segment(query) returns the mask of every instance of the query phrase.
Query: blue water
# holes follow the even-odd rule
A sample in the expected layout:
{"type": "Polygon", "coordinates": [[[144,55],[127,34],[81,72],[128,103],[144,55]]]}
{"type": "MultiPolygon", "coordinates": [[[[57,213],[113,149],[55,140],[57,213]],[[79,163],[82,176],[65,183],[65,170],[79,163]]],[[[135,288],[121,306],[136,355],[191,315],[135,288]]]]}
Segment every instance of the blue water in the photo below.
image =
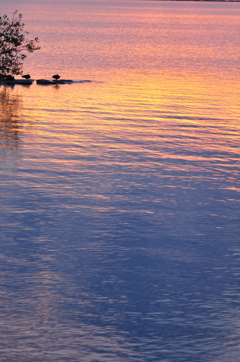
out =
{"type": "MultiPolygon", "coordinates": [[[[66,77],[70,74],[76,81],[90,78],[91,82],[60,86],[0,87],[0,203],[1,248],[0,253],[0,361],[39,362],[67,361],[100,362],[147,362],[151,361],[172,362],[235,362],[239,360],[240,322],[240,308],[239,137],[239,70],[237,62],[239,55],[239,26],[236,19],[240,11],[237,4],[202,4],[139,2],[91,5],[78,1],[65,4],[58,2],[58,19],[54,18],[56,6],[54,2],[39,4],[37,15],[33,6],[24,1],[22,7],[35,33],[41,32],[41,51],[27,60],[28,71],[41,78],[56,70],[66,77]],[[58,52],[62,40],[62,58],[49,51],[48,40],[55,38],[52,48],[58,52]],[[72,23],[64,23],[69,15],[76,26],[73,34],[72,23]],[[104,43],[108,52],[99,53],[104,43]],[[58,30],[58,20],[66,25],[58,30]],[[232,39],[228,46],[222,41],[232,39]],[[189,28],[185,37],[183,27],[189,28]],[[79,48],[83,54],[80,62],[79,48]],[[173,58],[172,65],[166,60],[173,58]],[[71,49],[71,58],[66,43],[71,49]],[[43,26],[50,19],[48,27],[43,26]]],[[[12,10],[7,2],[3,0],[3,11],[12,10]]],[[[10,3],[13,10],[17,2],[10,3]]]]}

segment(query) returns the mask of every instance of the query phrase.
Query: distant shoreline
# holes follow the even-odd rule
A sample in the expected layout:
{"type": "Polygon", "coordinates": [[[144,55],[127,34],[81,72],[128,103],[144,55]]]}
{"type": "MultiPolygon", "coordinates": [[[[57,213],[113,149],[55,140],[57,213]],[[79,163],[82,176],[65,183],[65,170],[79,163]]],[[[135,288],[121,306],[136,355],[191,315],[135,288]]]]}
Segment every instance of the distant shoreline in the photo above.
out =
{"type": "Polygon", "coordinates": [[[233,2],[237,3],[235,2],[240,2],[240,0],[153,0],[156,1],[175,1],[180,2],[182,1],[187,2],[185,1],[190,2],[206,2],[204,3],[209,2],[233,2]]]}

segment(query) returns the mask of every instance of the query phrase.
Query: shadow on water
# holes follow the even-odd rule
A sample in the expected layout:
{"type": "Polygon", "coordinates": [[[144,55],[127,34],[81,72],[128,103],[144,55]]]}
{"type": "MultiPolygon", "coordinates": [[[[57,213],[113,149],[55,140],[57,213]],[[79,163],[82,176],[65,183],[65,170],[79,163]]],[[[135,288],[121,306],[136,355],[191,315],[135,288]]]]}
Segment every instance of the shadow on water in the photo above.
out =
{"type": "Polygon", "coordinates": [[[13,88],[5,86],[0,89],[0,106],[1,104],[0,111],[0,143],[1,147],[5,148],[10,149],[18,148],[20,143],[20,120],[21,116],[20,115],[20,111],[22,103],[21,99],[19,95],[13,93],[13,88]]]}

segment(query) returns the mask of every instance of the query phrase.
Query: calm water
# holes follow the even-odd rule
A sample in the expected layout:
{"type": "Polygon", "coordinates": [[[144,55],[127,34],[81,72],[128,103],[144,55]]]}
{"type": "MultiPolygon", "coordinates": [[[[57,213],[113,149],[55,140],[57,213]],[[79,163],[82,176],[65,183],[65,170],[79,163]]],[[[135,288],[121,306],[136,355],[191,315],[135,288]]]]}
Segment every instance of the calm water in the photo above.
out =
{"type": "Polygon", "coordinates": [[[0,0],[1,12],[10,14],[16,9],[23,13],[29,37],[40,36],[42,49],[27,58],[24,70],[35,78],[49,78],[56,73],[76,81],[71,85],[0,88],[0,198],[1,202],[0,297],[0,361],[37,362],[69,361],[94,362],[199,362],[239,362],[240,348],[240,256],[239,183],[240,78],[239,74],[240,42],[240,4],[226,3],[148,2],[52,1],[0,0]]]}

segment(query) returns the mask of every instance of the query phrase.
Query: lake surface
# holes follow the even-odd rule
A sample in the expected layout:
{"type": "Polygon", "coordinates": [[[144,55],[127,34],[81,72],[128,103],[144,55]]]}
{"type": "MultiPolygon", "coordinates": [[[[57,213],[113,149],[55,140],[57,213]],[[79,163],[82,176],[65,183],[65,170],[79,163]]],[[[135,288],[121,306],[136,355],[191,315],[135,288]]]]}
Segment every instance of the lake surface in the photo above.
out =
{"type": "Polygon", "coordinates": [[[94,362],[204,362],[237,362],[240,354],[240,224],[239,200],[240,82],[239,70],[240,50],[240,3],[158,2],[51,1],[1,0],[1,13],[11,14],[17,8],[22,14],[30,37],[39,36],[42,49],[27,58],[23,71],[35,78],[50,78],[55,73],[74,80],[73,84],[60,86],[0,87],[0,198],[1,202],[0,221],[1,232],[0,267],[0,361],[37,362],[69,361],[94,362]]]}

